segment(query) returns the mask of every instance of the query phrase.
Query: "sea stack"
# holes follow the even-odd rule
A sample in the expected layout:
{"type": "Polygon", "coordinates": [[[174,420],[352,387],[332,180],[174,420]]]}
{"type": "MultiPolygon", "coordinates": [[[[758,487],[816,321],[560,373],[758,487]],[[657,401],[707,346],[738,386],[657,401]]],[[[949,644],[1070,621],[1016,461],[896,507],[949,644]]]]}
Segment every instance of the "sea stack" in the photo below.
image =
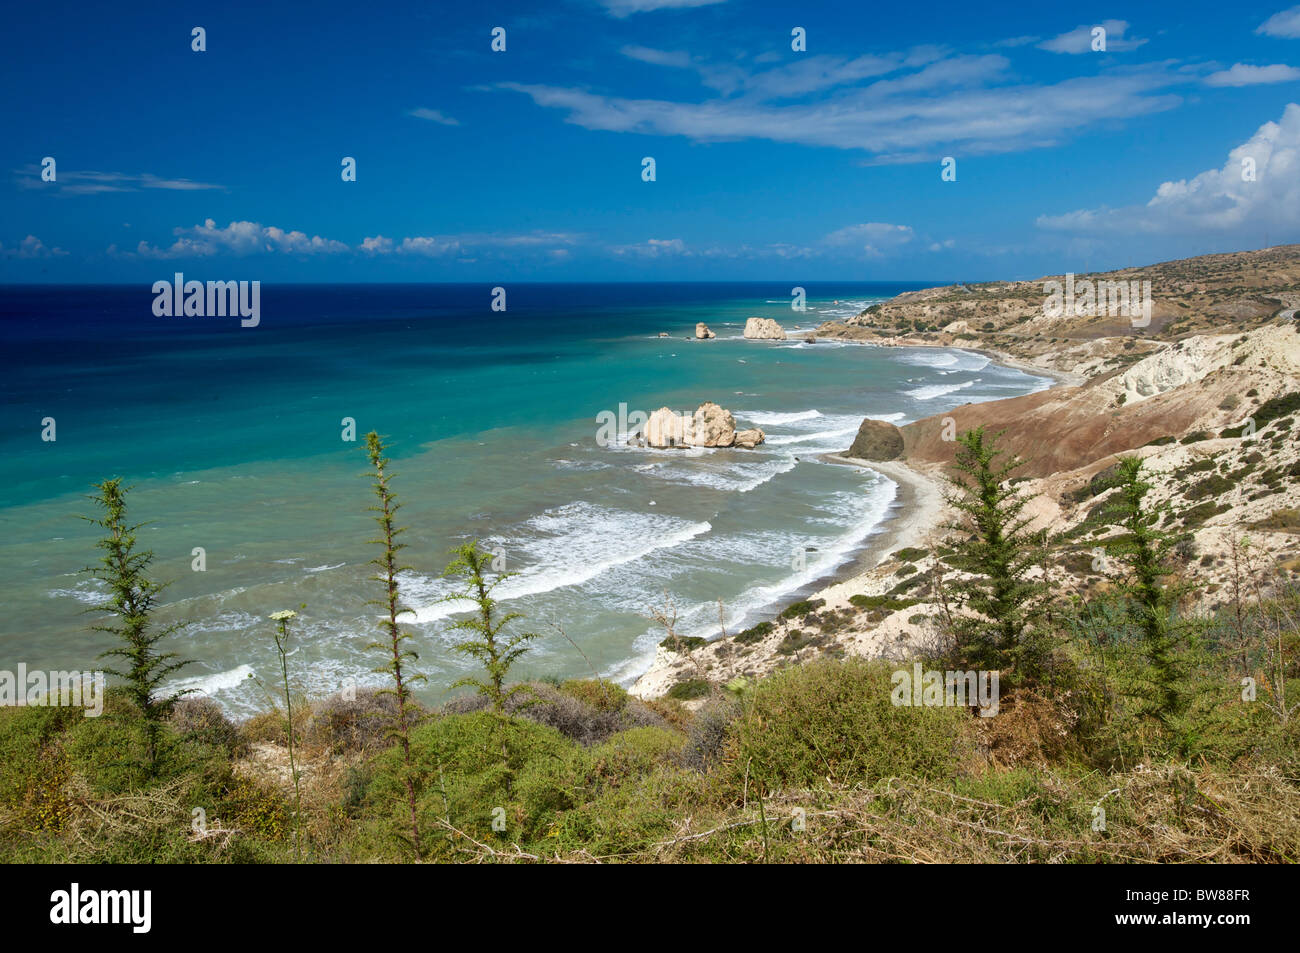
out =
{"type": "Polygon", "coordinates": [[[904,441],[902,431],[892,423],[866,418],[862,423],[858,433],[851,447],[847,452],[847,456],[868,461],[887,461],[897,459],[904,451],[904,441]]]}
{"type": "Polygon", "coordinates": [[[659,408],[649,416],[643,432],[645,446],[658,449],[699,447],[706,448],[736,448],[751,449],[763,443],[766,437],[761,429],[736,430],[734,416],[716,403],[709,401],[701,404],[693,414],[683,414],[666,407],[659,408]]]}
{"type": "Polygon", "coordinates": [[[744,328],[744,337],[748,339],[763,339],[786,340],[786,334],[780,325],[773,319],[757,317],[749,317],[744,328]]]}
{"type": "Polygon", "coordinates": [[[695,338],[702,340],[715,338],[716,334],[703,322],[698,322],[695,328],[695,338]]]}

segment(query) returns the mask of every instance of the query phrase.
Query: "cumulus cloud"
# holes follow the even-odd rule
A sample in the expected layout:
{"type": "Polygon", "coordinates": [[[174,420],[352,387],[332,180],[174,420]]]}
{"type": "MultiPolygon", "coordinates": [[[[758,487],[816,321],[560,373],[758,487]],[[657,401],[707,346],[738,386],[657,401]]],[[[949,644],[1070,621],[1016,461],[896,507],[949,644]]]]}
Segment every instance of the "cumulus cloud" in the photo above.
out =
{"type": "Polygon", "coordinates": [[[36,236],[29,234],[14,248],[6,248],[0,244],[0,258],[15,259],[42,259],[63,256],[68,253],[57,247],[52,248],[48,247],[36,236]]]}
{"type": "Polygon", "coordinates": [[[1084,24],[1038,44],[1038,48],[1051,52],[1066,54],[1082,54],[1092,52],[1093,30],[1098,27],[1105,30],[1105,52],[1124,52],[1134,50],[1146,43],[1146,39],[1126,36],[1129,25],[1126,21],[1111,19],[1095,24],[1084,24]]]}
{"type": "Polygon", "coordinates": [[[1258,27],[1255,32],[1259,34],[1282,38],[1300,38],[1300,5],[1298,5],[1273,15],[1258,27]]]}
{"type": "Polygon", "coordinates": [[[439,110],[421,107],[410,111],[409,115],[413,117],[423,119],[437,123],[452,126],[456,126],[460,125],[459,121],[452,117],[446,115],[439,110]]]}
{"type": "Polygon", "coordinates": [[[168,258],[205,257],[220,254],[232,254],[240,256],[264,253],[281,253],[305,255],[345,253],[350,249],[345,243],[316,236],[309,236],[298,230],[287,231],[275,226],[264,226],[259,223],[247,221],[233,221],[224,227],[218,227],[213,219],[208,218],[200,225],[172,230],[177,239],[168,247],[156,247],[145,241],[139,242],[135,253],[142,257],[161,259],[168,258]]]}
{"type": "Polygon", "coordinates": [[[1287,104],[1279,122],[1265,122],[1248,141],[1231,150],[1222,168],[1204,171],[1190,180],[1165,181],[1145,205],[1122,208],[1083,209],[1056,216],[1042,216],[1036,221],[1041,228],[1074,232],[1118,232],[1185,233],[1195,230],[1218,232],[1250,232],[1271,227],[1294,231],[1300,219],[1300,104],[1287,104]]]}
{"type": "Polygon", "coordinates": [[[1208,86],[1235,87],[1293,81],[1300,79],[1300,69],[1282,64],[1277,64],[1266,66],[1255,66],[1238,63],[1227,69],[1209,75],[1205,80],[1208,86]]]}

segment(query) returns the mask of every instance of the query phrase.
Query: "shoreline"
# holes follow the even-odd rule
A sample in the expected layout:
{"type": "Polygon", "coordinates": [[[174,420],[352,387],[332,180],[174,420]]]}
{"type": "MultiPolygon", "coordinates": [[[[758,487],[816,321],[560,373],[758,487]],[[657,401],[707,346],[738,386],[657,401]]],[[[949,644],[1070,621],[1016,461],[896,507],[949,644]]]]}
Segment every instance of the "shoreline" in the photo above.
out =
{"type": "MultiPolygon", "coordinates": [[[[847,456],[847,450],[843,453],[822,453],[816,459],[827,464],[872,470],[893,481],[898,489],[889,512],[840,567],[789,594],[788,600],[824,599],[830,604],[846,602],[851,589],[860,587],[857,583],[888,560],[889,555],[897,550],[922,544],[938,529],[946,507],[940,480],[900,460],[870,461],[847,456]]],[[[910,346],[978,353],[998,365],[1054,381],[1049,388],[1080,385],[1085,379],[1075,374],[1039,367],[994,350],[925,343],[876,346],[910,346]]],[[[648,666],[630,681],[629,692],[644,697],[655,697],[667,690],[669,678],[680,662],[680,657],[659,649],[648,666]]],[[[726,636],[719,632],[706,642],[712,646],[726,636]]],[[[870,346],[875,342],[855,342],[870,346]]]]}

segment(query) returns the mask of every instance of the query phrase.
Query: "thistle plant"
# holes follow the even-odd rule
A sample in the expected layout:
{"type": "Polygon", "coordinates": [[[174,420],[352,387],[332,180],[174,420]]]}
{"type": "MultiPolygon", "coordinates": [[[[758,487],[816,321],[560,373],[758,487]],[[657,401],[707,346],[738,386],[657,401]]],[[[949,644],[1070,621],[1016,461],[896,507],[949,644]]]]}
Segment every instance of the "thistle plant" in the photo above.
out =
{"type": "Polygon", "coordinates": [[[491,592],[513,574],[500,571],[490,583],[487,577],[493,557],[479,548],[477,541],[471,540],[457,548],[443,575],[463,579],[463,590],[443,598],[447,602],[472,601],[475,606],[473,613],[452,623],[450,629],[471,634],[454,646],[455,650],[476,659],[483,667],[484,678],[468,676],[457,681],[454,687],[471,686],[490,701],[494,714],[508,720],[507,704],[515,695],[530,691],[528,686],[520,684],[507,689],[505,685],[510,668],[528,649],[528,643],[540,636],[536,633],[503,634],[504,628],[522,615],[516,612],[500,613],[491,592]]]}
{"type": "Polygon", "coordinates": [[[391,474],[381,438],[373,431],[366,435],[366,451],[372,468],[373,486],[379,504],[369,508],[380,529],[380,536],[370,542],[382,547],[382,554],[370,561],[379,571],[370,578],[384,585],[384,598],[366,603],[380,606],[385,613],[379,624],[386,639],[372,643],[367,647],[387,653],[386,663],[373,671],[391,676],[394,688],[382,690],[396,697],[397,714],[389,735],[400,745],[403,755],[403,778],[407,796],[410,819],[410,845],[418,860],[422,855],[415,783],[416,771],[411,752],[410,734],[417,720],[410,686],[425,679],[423,675],[409,673],[409,664],[418,660],[418,655],[402,646],[410,637],[399,625],[399,617],[408,610],[400,603],[398,576],[406,567],[400,564],[398,555],[405,545],[396,540],[406,529],[396,524],[396,514],[401,505],[390,487],[391,474]]]}
{"type": "Polygon", "coordinates": [[[287,659],[289,638],[288,623],[298,615],[294,610],[282,610],[269,615],[270,620],[276,623],[274,638],[281,669],[287,722],[288,751],[295,798],[294,825],[294,849],[295,861],[300,860],[301,832],[300,828],[301,804],[299,772],[296,767],[294,728],[292,710],[292,699],[287,670],[287,659]]]}
{"type": "Polygon", "coordinates": [[[89,497],[104,510],[101,517],[81,517],[106,532],[96,545],[103,551],[99,565],[82,570],[107,585],[109,591],[105,601],[87,610],[109,613],[110,621],[92,625],[90,629],[116,636],[120,646],[105,651],[98,657],[123,659],[124,667],[105,671],[126,681],[126,692],[141,714],[146,738],[145,764],[149,775],[157,772],[163,723],[183,693],[162,694],[159,689],[166,678],[192,662],[179,659],[177,653],[159,651],[159,642],[184,628],[184,622],[156,626],[152,618],[167,584],[152,581],[146,573],[155,555],[150,551],[136,549],[137,531],[144,525],[127,523],[126,492],[116,477],[94,485],[98,493],[89,497]]]}

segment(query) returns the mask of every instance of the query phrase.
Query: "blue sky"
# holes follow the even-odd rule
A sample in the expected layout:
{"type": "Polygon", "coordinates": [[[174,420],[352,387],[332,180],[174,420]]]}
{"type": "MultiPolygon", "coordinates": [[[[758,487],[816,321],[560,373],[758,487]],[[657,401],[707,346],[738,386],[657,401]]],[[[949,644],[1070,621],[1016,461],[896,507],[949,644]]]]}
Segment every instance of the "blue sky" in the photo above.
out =
{"type": "Polygon", "coordinates": [[[1026,278],[1300,241],[1300,11],[1283,3],[969,4],[758,3],[751,0],[563,0],[545,5],[320,2],[306,5],[231,2],[64,6],[11,5],[0,45],[0,72],[8,93],[0,110],[0,281],[151,281],[184,270],[186,277],[275,281],[882,280],[1026,278]],[[342,157],[356,158],[357,181],[341,181],[342,157]],[[956,181],[941,180],[943,158],[956,159],[956,181]],[[191,50],[194,26],[206,30],[206,51],[191,50]],[[656,181],[642,181],[642,158],[654,157],[656,181]],[[506,29],[505,52],[490,49],[496,26],[506,29]],[[55,159],[55,182],[41,181],[44,157],[55,159]],[[793,28],[806,30],[806,51],[792,50],[793,28]],[[1106,29],[1106,50],[1091,49],[1095,26],[1106,29]],[[1254,179],[1242,177],[1242,159],[1254,161],[1254,179]]]}

